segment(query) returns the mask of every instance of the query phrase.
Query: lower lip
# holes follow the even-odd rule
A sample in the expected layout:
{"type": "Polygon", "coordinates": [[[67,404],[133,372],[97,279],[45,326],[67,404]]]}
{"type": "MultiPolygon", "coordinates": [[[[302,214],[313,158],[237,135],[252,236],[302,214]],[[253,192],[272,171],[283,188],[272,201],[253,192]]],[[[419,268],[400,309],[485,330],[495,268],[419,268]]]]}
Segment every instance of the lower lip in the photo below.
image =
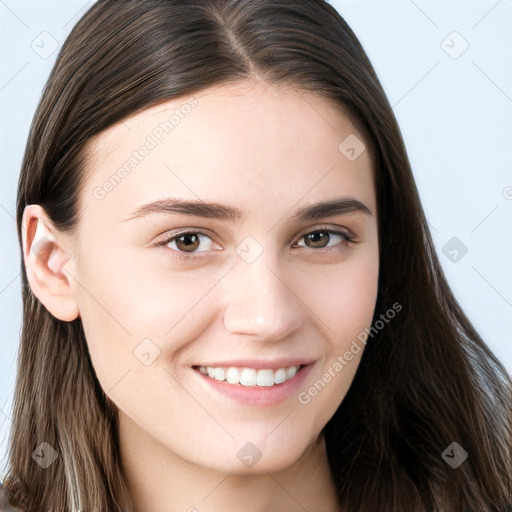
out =
{"type": "Polygon", "coordinates": [[[195,373],[208,385],[216,391],[242,404],[254,406],[268,406],[280,404],[285,401],[291,396],[296,394],[314,364],[309,364],[303,367],[296,373],[294,377],[280,384],[276,384],[272,386],[246,386],[239,384],[231,384],[226,381],[219,381],[211,378],[194,369],[195,373]]]}

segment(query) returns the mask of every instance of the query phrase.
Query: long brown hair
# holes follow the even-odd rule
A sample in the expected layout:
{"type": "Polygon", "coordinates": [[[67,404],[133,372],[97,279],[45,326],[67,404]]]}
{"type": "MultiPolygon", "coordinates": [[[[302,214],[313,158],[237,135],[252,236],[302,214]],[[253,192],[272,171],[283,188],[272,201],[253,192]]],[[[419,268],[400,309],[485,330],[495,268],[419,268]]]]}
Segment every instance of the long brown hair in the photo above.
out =
{"type": "MultiPolygon", "coordinates": [[[[452,294],[437,258],[397,122],[382,87],[359,41],[336,10],[324,0],[100,0],[82,17],[63,45],[34,116],[19,179],[17,218],[19,242],[22,246],[21,221],[26,204],[40,204],[58,229],[74,231],[79,215],[77,198],[85,177],[87,140],[130,115],[167,99],[189,95],[212,86],[250,79],[291,86],[332,99],[352,118],[372,148],[378,208],[380,251],[379,289],[374,321],[396,302],[404,307],[396,321],[387,323],[376,336],[370,337],[351,388],[324,431],[329,461],[341,505],[352,512],[456,512],[503,512],[511,510],[512,480],[512,384],[510,376],[480,337],[452,294]],[[446,463],[441,454],[455,441],[469,456],[456,470],[446,463]]],[[[121,470],[117,437],[117,409],[100,387],[91,362],[80,318],[68,323],[54,318],[31,292],[22,260],[23,323],[19,353],[6,486],[28,510],[130,512],[133,508],[121,470]],[[44,441],[59,453],[60,460],[43,470],[30,455],[44,441]]]]}

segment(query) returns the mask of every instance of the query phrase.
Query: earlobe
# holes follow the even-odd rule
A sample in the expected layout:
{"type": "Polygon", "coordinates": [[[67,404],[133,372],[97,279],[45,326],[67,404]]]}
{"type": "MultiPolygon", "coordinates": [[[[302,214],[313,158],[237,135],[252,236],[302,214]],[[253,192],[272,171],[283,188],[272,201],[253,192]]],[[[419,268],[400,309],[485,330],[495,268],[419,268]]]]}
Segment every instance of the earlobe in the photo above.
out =
{"type": "Polygon", "coordinates": [[[55,229],[40,205],[28,205],[25,209],[22,222],[23,254],[24,262],[28,280],[33,293],[49,311],[52,315],[61,320],[69,322],[75,320],[79,315],[78,305],[73,295],[68,277],[64,271],[64,266],[69,260],[68,252],[65,242],[65,235],[55,229]]]}

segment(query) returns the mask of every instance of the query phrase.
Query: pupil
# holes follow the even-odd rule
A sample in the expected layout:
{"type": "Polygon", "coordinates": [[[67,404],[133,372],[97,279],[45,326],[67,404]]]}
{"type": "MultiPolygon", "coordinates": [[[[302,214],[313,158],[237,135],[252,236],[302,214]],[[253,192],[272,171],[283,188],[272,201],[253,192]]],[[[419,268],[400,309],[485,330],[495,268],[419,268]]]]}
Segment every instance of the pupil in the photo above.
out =
{"type": "Polygon", "coordinates": [[[178,240],[177,243],[184,242],[185,247],[190,253],[190,249],[194,250],[197,246],[198,238],[196,235],[192,234],[182,235],[178,240]],[[190,239],[194,239],[191,242],[190,239]]]}
{"type": "Polygon", "coordinates": [[[321,242],[323,238],[326,243],[328,236],[326,232],[319,232],[308,235],[309,240],[313,242],[313,244],[317,244],[320,240],[320,245],[322,246],[321,242]]]}

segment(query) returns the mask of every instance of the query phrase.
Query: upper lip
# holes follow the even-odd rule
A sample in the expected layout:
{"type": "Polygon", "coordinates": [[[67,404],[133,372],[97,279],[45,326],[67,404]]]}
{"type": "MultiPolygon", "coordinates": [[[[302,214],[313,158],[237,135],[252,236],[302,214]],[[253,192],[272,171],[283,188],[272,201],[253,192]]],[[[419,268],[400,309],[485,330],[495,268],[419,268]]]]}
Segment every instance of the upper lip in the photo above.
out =
{"type": "Polygon", "coordinates": [[[258,369],[272,369],[276,370],[280,368],[284,368],[294,366],[301,366],[310,364],[314,362],[314,359],[298,358],[281,358],[279,359],[270,359],[266,360],[256,359],[243,359],[216,361],[195,365],[193,366],[216,367],[246,367],[258,369]]]}

